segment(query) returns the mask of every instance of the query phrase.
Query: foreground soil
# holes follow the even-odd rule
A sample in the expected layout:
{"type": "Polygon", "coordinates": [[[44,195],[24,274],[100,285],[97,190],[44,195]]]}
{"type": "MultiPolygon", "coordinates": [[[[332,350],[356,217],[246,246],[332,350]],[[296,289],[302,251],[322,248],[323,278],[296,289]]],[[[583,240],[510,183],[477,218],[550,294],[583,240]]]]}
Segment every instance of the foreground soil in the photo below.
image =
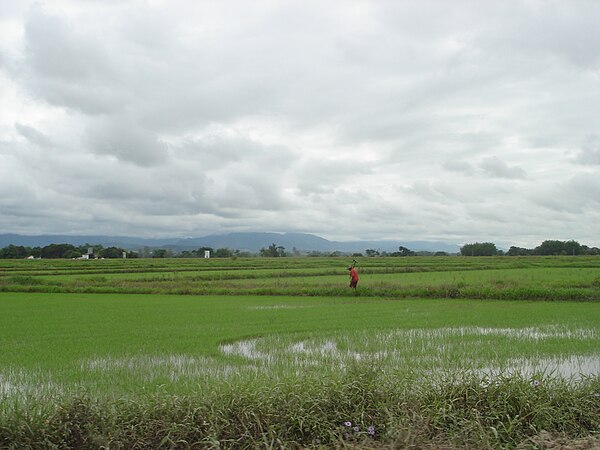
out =
{"type": "Polygon", "coordinates": [[[574,439],[543,431],[535,437],[528,440],[517,447],[518,450],[540,449],[557,450],[591,450],[600,449],[600,435],[590,436],[583,438],[572,440],[574,439]]]}

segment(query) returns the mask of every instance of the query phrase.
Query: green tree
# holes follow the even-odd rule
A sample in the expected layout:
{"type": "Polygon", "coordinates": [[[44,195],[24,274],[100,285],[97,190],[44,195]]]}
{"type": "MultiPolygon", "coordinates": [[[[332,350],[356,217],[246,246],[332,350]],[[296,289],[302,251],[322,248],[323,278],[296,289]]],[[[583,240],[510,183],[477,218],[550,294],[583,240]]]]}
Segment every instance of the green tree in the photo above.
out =
{"type": "Polygon", "coordinates": [[[416,254],[415,252],[403,246],[399,246],[399,249],[398,256],[402,257],[411,256],[415,256],[416,254]]]}
{"type": "Polygon", "coordinates": [[[124,252],[126,253],[124,249],[116,247],[112,246],[114,247],[110,247],[100,250],[99,255],[100,257],[105,258],[109,258],[113,259],[118,258],[122,258],[124,252]]]}
{"type": "Polygon", "coordinates": [[[166,249],[161,249],[163,248],[159,249],[155,249],[152,253],[152,258],[164,258],[168,257],[168,253],[166,249]]]}
{"type": "Polygon", "coordinates": [[[466,244],[460,249],[462,256],[494,256],[500,254],[494,243],[490,243],[488,242],[484,243],[480,243],[476,242],[471,244],[466,244]]]}
{"type": "Polygon", "coordinates": [[[560,255],[563,251],[563,242],[556,240],[545,240],[538,246],[534,250],[534,254],[539,255],[560,255]]]}
{"type": "Polygon", "coordinates": [[[219,248],[214,251],[214,257],[219,258],[225,258],[232,257],[234,253],[231,249],[227,248],[219,248]]]}
{"type": "Polygon", "coordinates": [[[533,253],[537,255],[577,255],[582,254],[582,246],[577,242],[573,240],[568,241],[550,240],[544,240],[542,244],[534,249],[533,253]]]}
{"type": "Polygon", "coordinates": [[[46,246],[41,249],[41,257],[45,259],[74,258],[81,256],[81,252],[77,248],[70,244],[51,244],[46,246]]]}
{"type": "Polygon", "coordinates": [[[286,248],[282,246],[278,246],[274,243],[273,243],[267,248],[261,248],[259,254],[260,252],[260,256],[267,257],[282,257],[286,256],[285,249],[286,248]]]}
{"type": "Polygon", "coordinates": [[[581,244],[573,240],[569,240],[564,243],[564,245],[563,252],[566,254],[576,256],[574,255],[579,255],[583,253],[581,244]]]}
{"type": "Polygon", "coordinates": [[[379,256],[380,254],[380,252],[374,249],[367,249],[366,248],[365,253],[367,257],[372,257],[379,256]]]}
{"type": "Polygon", "coordinates": [[[96,256],[100,256],[104,247],[100,244],[90,244],[86,243],[77,247],[77,251],[78,251],[83,255],[88,254],[88,250],[90,249],[92,250],[92,254],[96,256]]]}
{"type": "Polygon", "coordinates": [[[525,256],[532,255],[534,251],[530,249],[513,246],[511,246],[506,254],[509,256],[525,256]]]}
{"type": "Polygon", "coordinates": [[[31,249],[23,246],[16,246],[12,244],[4,248],[0,249],[0,259],[22,259],[28,257],[31,253],[31,249]]]}

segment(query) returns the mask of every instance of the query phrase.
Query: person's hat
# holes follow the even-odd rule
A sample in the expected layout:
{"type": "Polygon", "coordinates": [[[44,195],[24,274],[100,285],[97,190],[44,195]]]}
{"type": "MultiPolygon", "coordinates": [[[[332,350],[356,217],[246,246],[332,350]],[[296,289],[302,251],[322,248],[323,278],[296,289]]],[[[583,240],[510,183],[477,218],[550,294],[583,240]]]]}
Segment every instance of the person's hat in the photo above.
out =
{"type": "Polygon", "coordinates": [[[353,268],[350,266],[348,266],[347,269],[350,270],[353,268]]]}

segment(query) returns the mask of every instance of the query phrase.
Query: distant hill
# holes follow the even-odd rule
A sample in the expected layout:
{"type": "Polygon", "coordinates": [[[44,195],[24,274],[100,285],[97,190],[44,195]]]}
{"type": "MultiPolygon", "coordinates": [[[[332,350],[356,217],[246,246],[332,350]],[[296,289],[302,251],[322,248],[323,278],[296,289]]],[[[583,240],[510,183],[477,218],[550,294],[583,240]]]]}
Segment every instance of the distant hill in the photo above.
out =
{"type": "Polygon", "coordinates": [[[295,248],[300,251],[312,251],[329,252],[338,251],[346,253],[363,252],[367,249],[390,252],[397,251],[399,246],[403,246],[415,251],[444,251],[450,253],[459,253],[459,246],[442,242],[386,240],[376,241],[331,241],[313,234],[295,233],[279,233],[247,232],[245,233],[233,233],[192,238],[145,238],[92,235],[79,236],[75,235],[41,235],[33,236],[14,234],[0,234],[0,247],[5,247],[11,244],[32,247],[41,247],[51,244],[67,243],[77,246],[87,244],[99,244],[105,247],[115,246],[130,250],[138,250],[145,247],[156,248],[169,248],[175,251],[192,250],[204,247],[238,249],[244,251],[256,252],[274,243],[279,246],[284,246],[288,252],[295,248]]]}
{"type": "Polygon", "coordinates": [[[145,246],[152,247],[160,247],[174,244],[180,240],[178,238],[164,239],[149,239],[130,237],[119,237],[99,235],[30,235],[8,234],[0,234],[0,247],[5,247],[11,244],[32,247],[41,247],[52,244],[58,244],[65,243],[77,246],[87,244],[95,245],[99,244],[105,247],[115,246],[127,249],[134,249],[141,248],[145,246]]]}
{"type": "Polygon", "coordinates": [[[185,239],[178,241],[175,245],[178,247],[183,247],[187,249],[194,249],[204,246],[216,248],[228,248],[256,252],[274,243],[289,250],[293,248],[304,251],[333,251],[331,246],[332,242],[318,236],[310,234],[292,233],[283,233],[247,232],[245,233],[233,233],[221,235],[210,235],[205,237],[185,239]]]}

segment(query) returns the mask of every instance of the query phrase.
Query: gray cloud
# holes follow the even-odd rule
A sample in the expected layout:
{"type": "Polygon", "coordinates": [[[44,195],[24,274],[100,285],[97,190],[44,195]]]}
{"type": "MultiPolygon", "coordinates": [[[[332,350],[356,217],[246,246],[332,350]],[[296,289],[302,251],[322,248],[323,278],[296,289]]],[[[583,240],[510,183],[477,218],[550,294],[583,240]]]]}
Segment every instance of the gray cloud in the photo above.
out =
{"type": "Polygon", "coordinates": [[[526,174],[524,170],[517,166],[508,166],[505,162],[494,156],[495,157],[488,157],[482,160],[479,166],[482,169],[488,174],[492,176],[500,178],[515,179],[521,179],[525,178],[526,174]]]}
{"type": "Polygon", "coordinates": [[[109,119],[96,119],[90,123],[87,138],[90,150],[99,155],[112,156],[122,161],[135,163],[144,166],[152,166],[164,162],[167,156],[167,145],[161,141],[157,135],[150,130],[145,129],[126,117],[116,116],[109,119]]]}
{"type": "Polygon", "coordinates": [[[567,236],[592,245],[600,245],[593,223],[600,221],[597,205],[600,149],[596,136],[600,105],[599,3],[591,1],[555,3],[512,0],[505,2],[378,1],[361,3],[304,1],[270,3],[173,1],[168,4],[140,2],[38,2],[31,0],[0,7],[0,227],[11,232],[65,232],[152,235],[189,235],[236,230],[308,231],[336,239],[366,238],[443,239],[462,244],[471,237],[530,246],[547,237],[567,236]]]}
{"type": "Polygon", "coordinates": [[[53,145],[52,142],[46,135],[35,128],[25,124],[17,123],[15,125],[16,130],[24,137],[33,143],[41,146],[50,147],[53,145]]]}
{"type": "Polygon", "coordinates": [[[586,140],[586,142],[579,153],[578,158],[578,162],[585,165],[600,165],[600,138],[595,135],[590,135],[586,140]]]}
{"type": "Polygon", "coordinates": [[[534,193],[534,201],[538,204],[544,207],[559,213],[584,214],[590,218],[584,222],[592,222],[597,210],[600,208],[600,179],[597,174],[584,173],[580,173],[565,181],[547,187],[540,191],[534,193]]]}
{"type": "Polygon", "coordinates": [[[469,162],[458,160],[447,160],[442,163],[442,167],[447,170],[454,172],[462,173],[467,175],[471,174],[475,172],[475,168],[469,162]]]}
{"type": "Polygon", "coordinates": [[[360,181],[364,175],[372,174],[372,169],[368,163],[359,163],[353,159],[341,157],[342,158],[332,160],[324,159],[312,159],[306,160],[300,163],[295,167],[293,175],[298,189],[301,195],[321,194],[334,193],[340,185],[346,186],[348,185],[353,186],[358,189],[362,187],[360,181]]]}
{"type": "Polygon", "coordinates": [[[43,9],[34,6],[25,26],[26,51],[22,71],[24,78],[33,93],[51,104],[76,109],[88,114],[110,113],[122,110],[125,92],[121,89],[118,71],[108,50],[103,44],[102,36],[90,36],[81,29],[77,30],[62,17],[48,13],[43,9]]]}

